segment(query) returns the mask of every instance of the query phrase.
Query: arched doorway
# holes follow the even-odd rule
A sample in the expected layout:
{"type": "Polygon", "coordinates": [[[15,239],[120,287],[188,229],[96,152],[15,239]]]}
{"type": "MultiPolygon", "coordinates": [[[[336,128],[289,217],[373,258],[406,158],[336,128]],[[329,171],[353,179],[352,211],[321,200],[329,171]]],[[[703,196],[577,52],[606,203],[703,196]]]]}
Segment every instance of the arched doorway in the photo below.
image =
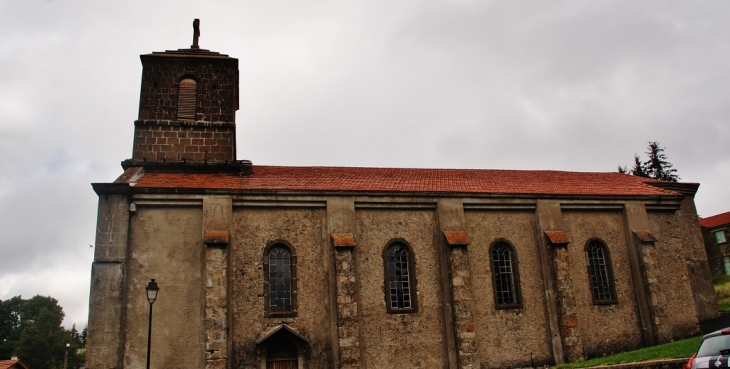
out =
{"type": "Polygon", "coordinates": [[[282,324],[263,332],[261,337],[257,342],[259,353],[259,357],[261,365],[261,369],[304,369],[304,355],[309,342],[306,338],[285,324],[282,324]]]}
{"type": "Polygon", "coordinates": [[[294,342],[284,334],[279,334],[274,336],[267,342],[266,359],[266,369],[298,369],[298,361],[297,348],[294,342]]]}

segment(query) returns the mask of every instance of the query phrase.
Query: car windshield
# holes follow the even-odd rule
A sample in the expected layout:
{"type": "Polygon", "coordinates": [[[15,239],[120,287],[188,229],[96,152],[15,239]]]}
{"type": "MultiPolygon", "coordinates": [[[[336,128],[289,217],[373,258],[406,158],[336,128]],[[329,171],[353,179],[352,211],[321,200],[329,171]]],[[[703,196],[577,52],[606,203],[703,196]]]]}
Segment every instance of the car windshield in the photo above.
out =
{"type": "Polygon", "coordinates": [[[705,339],[702,343],[696,357],[717,356],[721,355],[720,350],[730,349],[730,335],[721,335],[705,339]]]}

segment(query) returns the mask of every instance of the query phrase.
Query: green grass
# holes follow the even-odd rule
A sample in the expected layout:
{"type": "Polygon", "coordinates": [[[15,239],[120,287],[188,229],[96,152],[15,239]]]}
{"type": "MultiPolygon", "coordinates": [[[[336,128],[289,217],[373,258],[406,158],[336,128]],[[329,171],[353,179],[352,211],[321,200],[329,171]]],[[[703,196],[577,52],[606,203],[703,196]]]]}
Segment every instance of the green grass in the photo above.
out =
{"type": "Polygon", "coordinates": [[[725,312],[730,312],[730,275],[724,275],[722,276],[714,277],[713,280],[716,295],[717,299],[718,310],[725,312]]]}
{"type": "Polygon", "coordinates": [[[565,364],[554,367],[559,369],[570,368],[581,368],[592,367],[602,365],[607,365],[627,363],[653,360],[679,358],[688,358],[694,354],[699,346],[702,335],[694,337],[688,338],[668,343],[636,350],[602,357],[580,362],[565,364]]]}

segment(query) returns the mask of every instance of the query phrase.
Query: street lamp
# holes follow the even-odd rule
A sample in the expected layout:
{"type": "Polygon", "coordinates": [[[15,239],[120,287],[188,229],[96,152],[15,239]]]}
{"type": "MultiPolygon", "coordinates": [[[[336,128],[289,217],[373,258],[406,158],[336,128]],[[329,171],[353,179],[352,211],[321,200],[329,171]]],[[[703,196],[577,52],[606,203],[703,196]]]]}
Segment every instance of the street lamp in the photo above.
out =
{"type": "Polygon", "coordinates": [[[63,368],[65,369],[67,368],[68,356],[68,352],[70,347],[70,343],[66,343],[65,347],[64,362],[63,368]]]}
{"type": "Polygon", "coordinates": [[[150,307],[149,314],[148,331],[147,354],[147,363],[146,368],[149,369],[150,367],[150,358],[151,338],[152,316],[152,306],[156,299],[159,289],[155,279],[151,279],[145,288],[148,302],[150,307]]]}

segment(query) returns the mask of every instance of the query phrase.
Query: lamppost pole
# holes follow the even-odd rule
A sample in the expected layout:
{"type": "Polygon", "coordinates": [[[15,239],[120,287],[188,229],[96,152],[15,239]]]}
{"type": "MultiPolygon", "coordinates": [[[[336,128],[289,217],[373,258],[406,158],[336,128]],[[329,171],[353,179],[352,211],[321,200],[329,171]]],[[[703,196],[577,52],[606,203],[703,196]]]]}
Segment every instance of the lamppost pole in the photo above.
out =
{"type": "Polygon", "coordinates": [[[150,369],[150,360],[151,338],[152,316],[152,306],[156,299],[159,288],[157,284],[154,279],[151,279],[146,288],[147,299],[149,303],[149,309],[148,332],[147,353],[147,357],[146,368],[150,369]]]}

